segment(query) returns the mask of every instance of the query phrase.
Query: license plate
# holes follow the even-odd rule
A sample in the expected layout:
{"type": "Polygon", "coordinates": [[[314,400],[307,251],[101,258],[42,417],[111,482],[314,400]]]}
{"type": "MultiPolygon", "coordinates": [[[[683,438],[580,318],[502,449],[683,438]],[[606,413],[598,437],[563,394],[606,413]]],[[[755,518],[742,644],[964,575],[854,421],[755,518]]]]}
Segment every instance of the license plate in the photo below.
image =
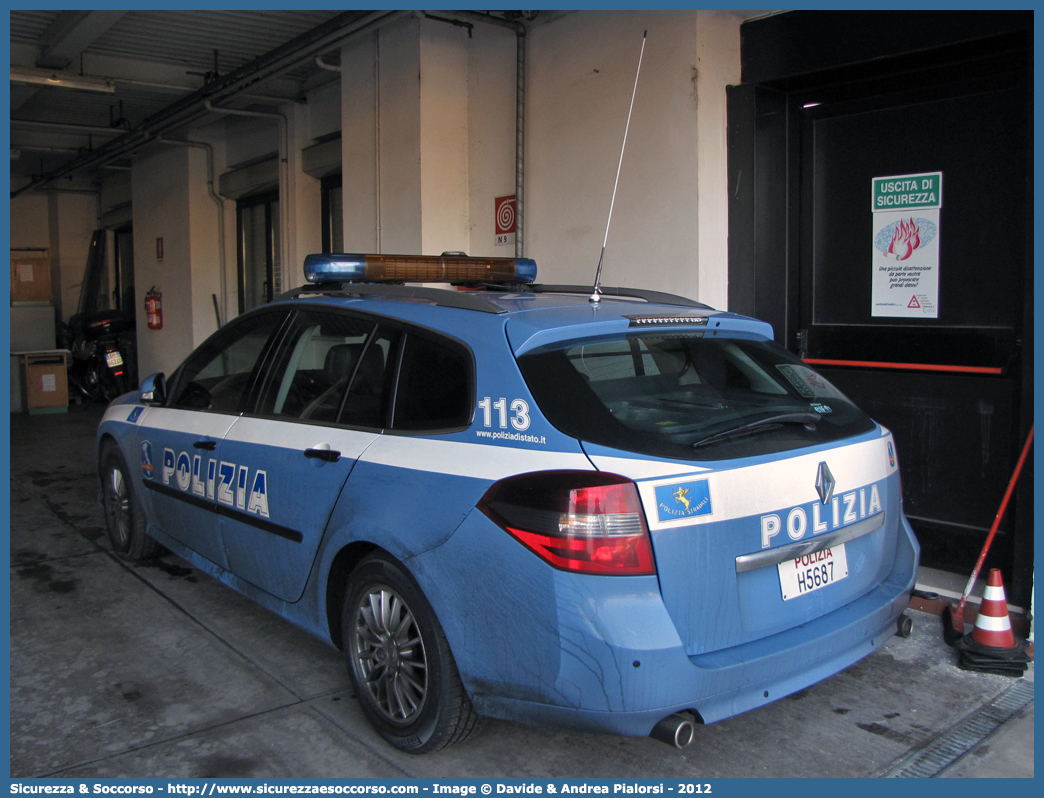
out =
{"type": "Polygon", "coordinates": [[[848,577],[847,560],[844,543],[824,550],[795,559],[788,560],[778,564],[778,568],[783,600],[787,601],[816,590],[848,577]]]}
{"type": "Polygon", "coordinates": [[[107,352],[106,357],[107,365],[111,368],[123,365],[123,359],[120,353],[118,352],[107,352]]]}

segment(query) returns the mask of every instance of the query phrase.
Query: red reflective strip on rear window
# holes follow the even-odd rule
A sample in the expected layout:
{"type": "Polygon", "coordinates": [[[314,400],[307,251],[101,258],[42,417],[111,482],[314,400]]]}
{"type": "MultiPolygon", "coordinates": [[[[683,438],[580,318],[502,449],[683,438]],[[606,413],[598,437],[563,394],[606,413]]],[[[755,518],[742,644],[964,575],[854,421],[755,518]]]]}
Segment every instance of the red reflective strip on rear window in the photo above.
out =
{"type": "Polygon", "coordinates": [[[908,370],[922,370],[946,372],[1003,375],[1003,369],[994,367],[955,366],[949,365],[884,362],[870,361],[838,360],[811,358],[805,358],[804,362],[817,365],[908,370]]]}

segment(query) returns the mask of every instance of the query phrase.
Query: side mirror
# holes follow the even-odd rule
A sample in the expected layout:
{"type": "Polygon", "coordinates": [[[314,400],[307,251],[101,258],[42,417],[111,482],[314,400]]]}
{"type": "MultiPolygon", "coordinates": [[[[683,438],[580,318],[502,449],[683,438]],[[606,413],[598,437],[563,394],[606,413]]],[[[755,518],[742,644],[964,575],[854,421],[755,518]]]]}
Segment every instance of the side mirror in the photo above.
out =
{"type": "Polygon", "coordinates": [[[143,404],[155,406],[164,404],[166,400],[166,387],[164,374],[161,372],[146,377],[142,383],[139,392],[139,396],[140,400],[143,404]]]}

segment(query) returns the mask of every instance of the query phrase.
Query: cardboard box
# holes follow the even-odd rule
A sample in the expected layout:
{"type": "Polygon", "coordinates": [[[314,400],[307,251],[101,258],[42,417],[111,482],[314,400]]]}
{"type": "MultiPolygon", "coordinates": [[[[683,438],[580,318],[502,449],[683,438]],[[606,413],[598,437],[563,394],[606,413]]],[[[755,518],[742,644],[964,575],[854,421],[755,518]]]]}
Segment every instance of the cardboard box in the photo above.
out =
{"type": "Polygon", "coordinates": [[[11,303],[28,302],[51,302],[52,298],[49,254],[47,250],[35,250],[22,252],[11,250],[11,303]]]}
{"type": "Polygon", "coordinates": [[[68,412],[68,389],[65,350],[22,354],[23,407],[30,414],[68,412]]]}

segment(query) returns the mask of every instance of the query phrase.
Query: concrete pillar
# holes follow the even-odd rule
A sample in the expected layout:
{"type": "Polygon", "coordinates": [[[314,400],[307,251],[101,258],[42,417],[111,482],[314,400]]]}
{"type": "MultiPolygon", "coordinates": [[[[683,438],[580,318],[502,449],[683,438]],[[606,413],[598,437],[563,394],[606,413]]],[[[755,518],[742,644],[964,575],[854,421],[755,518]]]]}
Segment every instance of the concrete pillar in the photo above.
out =
{"type": "Polygon", "coordinates": [[[312,143],[309,134],[308,105],[294,103],[284,107],[283,111],[288,115],[290,144],[289,149],[290,161],[288,194],[291,200],[290,208],[289,243],[290,263],[284,268],[282,290],[286,291],[304,284],[303,263],[306,254],[322,252],[322,234],[321,186],[319,181],[301,170],[301,151],[312,143]]]}
{"type": "Polygon", "coordinates": [[[698,143],[697,160],[698,299],[718,309],[727,308],[728,282],[728,217],[727,126],[726,85],[740,83],[740,24],[743,18],[730,11],[696,11],[696,62],[695,89],[697,105],[696,134],[698,143]]]}
{"type": "MultiPolygon", "coordinates": [[[[191,351],[218,328],[212,295],[220,295],[220,281],[217,209],[207,190],[206,154],[202,149],[174,146],[158,145],[155,149],[136,160],[131,173],[134,214],[135,300],[139,304],[138,345],[138,369],[141,376],[160,371],[170,374],[191,351]],[[153,286],[162,293],[163,329],[151,331],[145,323],[143,310],[144,296],[153,286]],[[157,246],[157,239],[162,239],[162,258],[157,246]]],[[[234,259],[229,267],[234,274],[234,259]]]]}
{"type": "Polygon", "coordinates": [[[159,371],[170,375],[191,348],[193,339],[193,318],[188,189],[188,148],[162,147],[135,161],[132,168],[132,200],[134,211],[134,237],[136,301],[143,303],[145,294],[154,286],[162,294],[163,330],[149,330],[143,317],[137,333],[138,353],[138,373],[143,376],[159,371]],[[157,248],[157,239],[163,239],[162,259],[157,248]]]}
{"type": "Polygon", "coordinates": [[[349,251],[437,254],[445,250],[469,249],[467,31],[440,23],[412,18],[384,28],[380,33],[346,45],[342,50],[342,172],[343,176],[345,249],[349,251]]]}
{"type": "Polygon", "coordinates": [[[422,254],[438,254],[449,249],[470,252],[469,227],[468,110],[468,36],[464,29],[426,19],[420,25],[420,138],[422,254]]]}
{"type": "Polygon", "coordinates": [[[341,101],[343,216],[344,249],[348,252],[380,253],[378,202],[378,180],[377,137],[382,118],[377,103],[376,79],[379,72],[378,60],[381,55],[377,33],[348,43],[341,50],[341,101]]]}
{"type": "MultiPolygon", "coordinates": [[[[218,322],[214,307],[215,298],[220,302],[220,282],[218,220],[218,211],[207,189],[207,156],[205,150],[198,148],[184,148],[187,159],[186,166],[188,185],[185,198],[188,204],[189,275],[191,287],[192,346],[182,348],[182,357],[217,330],[218,322]]],[[[136,277],[135,290],[141,294],[141,285],[136,277]]]]}

